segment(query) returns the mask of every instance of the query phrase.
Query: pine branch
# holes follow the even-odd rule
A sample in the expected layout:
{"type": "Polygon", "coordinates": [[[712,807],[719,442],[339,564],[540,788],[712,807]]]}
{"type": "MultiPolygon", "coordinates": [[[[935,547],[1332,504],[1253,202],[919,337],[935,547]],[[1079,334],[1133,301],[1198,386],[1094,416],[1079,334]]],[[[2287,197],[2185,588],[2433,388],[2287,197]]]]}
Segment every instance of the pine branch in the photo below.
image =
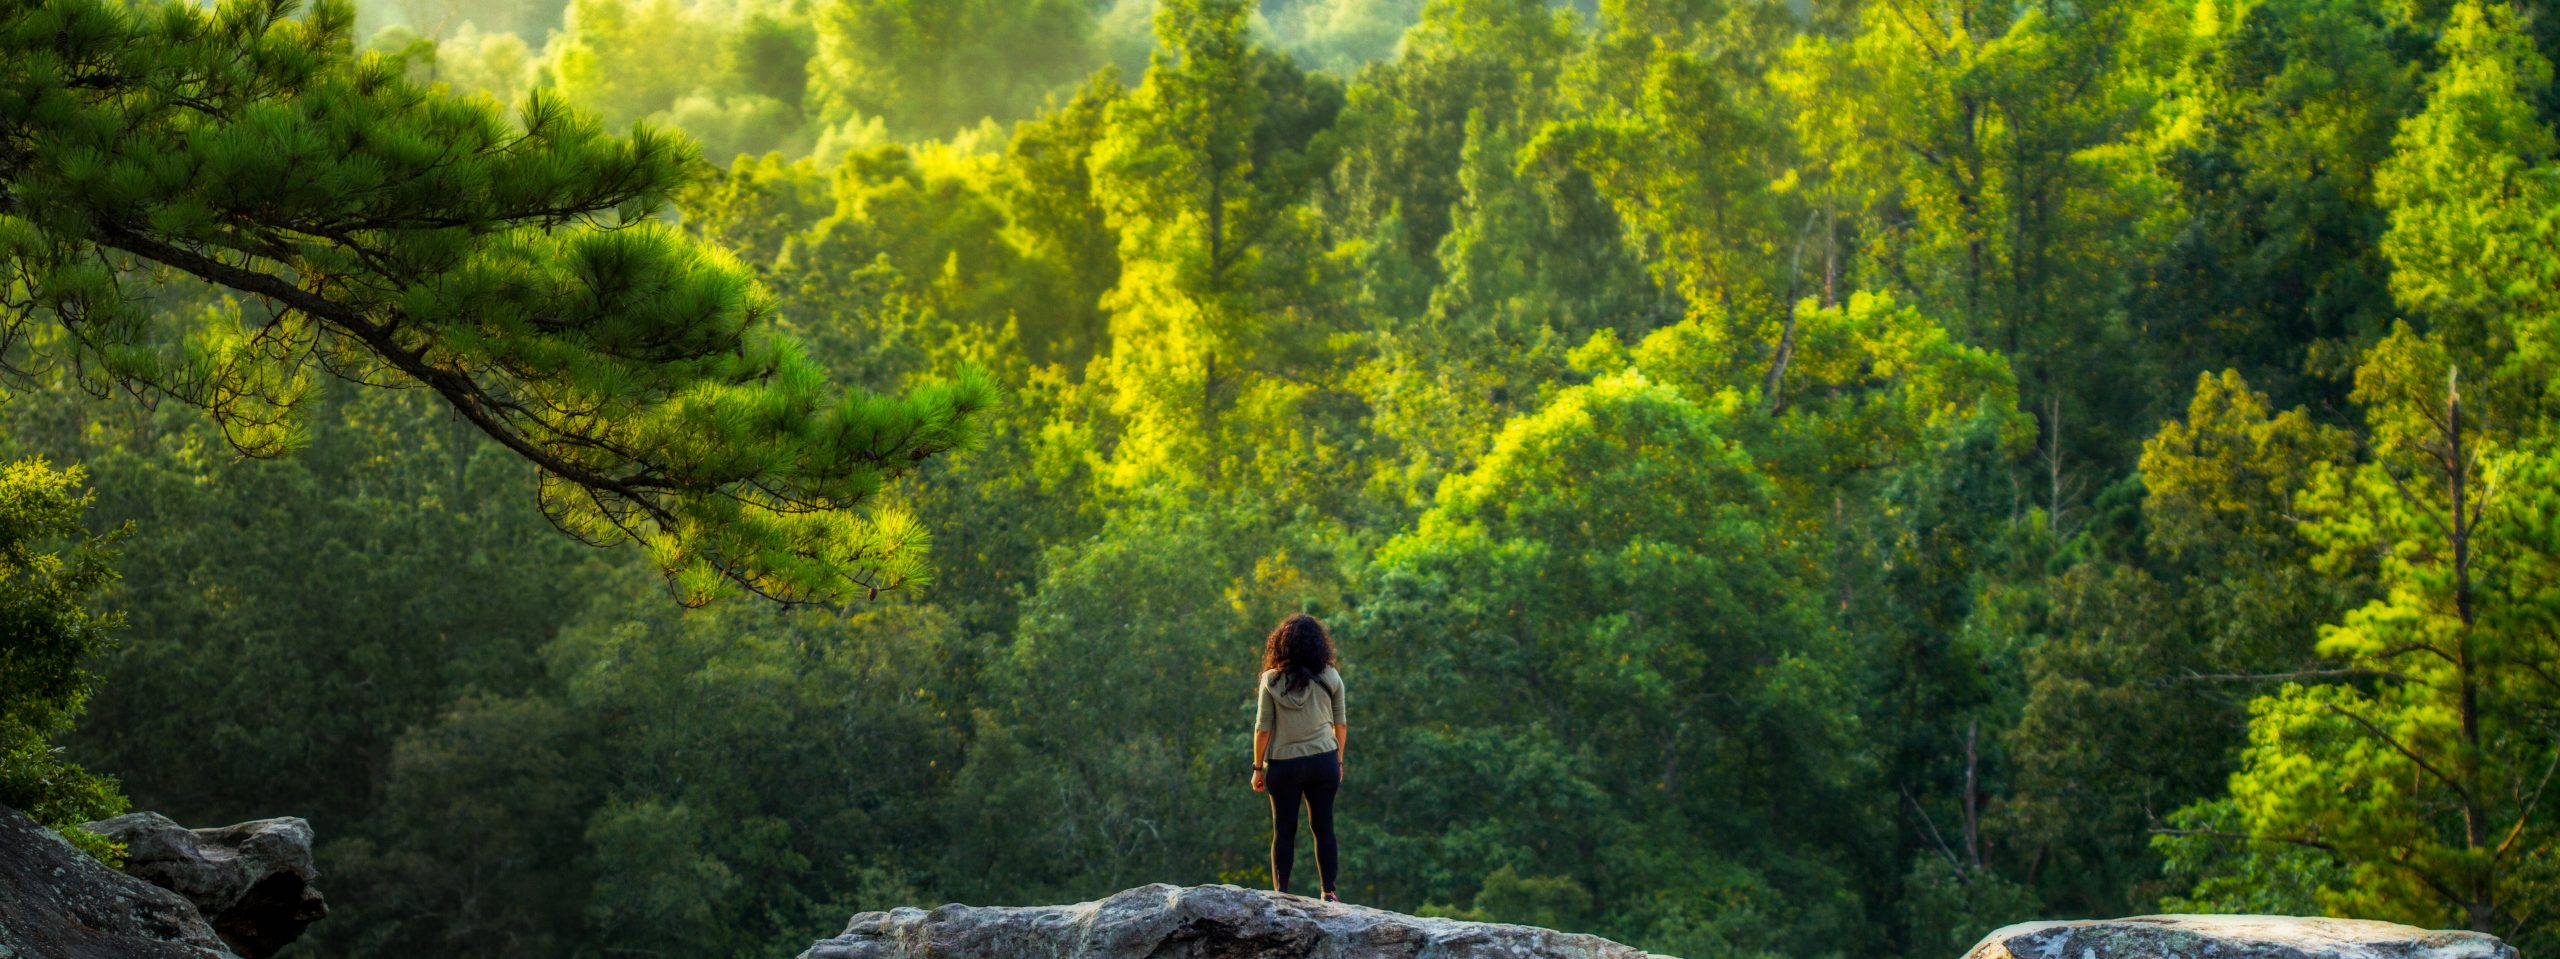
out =
{"type": "Polygon", "coordinates": [[[663,525],[674,525],[674,514],[649,498],[672,485],[642,478],[613,478],[551,454],[493,415],[483,399],[486,395],[467,375],[427,362],[423,347],[411,351],[394,342],[384,327],[371,321],[355,309],[286,282],[277,277],[222,262],[111,224],[98,224],[98,243],[186,272],[207,281],[272,299],[358,339],[398,370],[437,391],[460,414],[493,439],[547,471],[585,487],[613,493],[642,509],[663,525]]]}

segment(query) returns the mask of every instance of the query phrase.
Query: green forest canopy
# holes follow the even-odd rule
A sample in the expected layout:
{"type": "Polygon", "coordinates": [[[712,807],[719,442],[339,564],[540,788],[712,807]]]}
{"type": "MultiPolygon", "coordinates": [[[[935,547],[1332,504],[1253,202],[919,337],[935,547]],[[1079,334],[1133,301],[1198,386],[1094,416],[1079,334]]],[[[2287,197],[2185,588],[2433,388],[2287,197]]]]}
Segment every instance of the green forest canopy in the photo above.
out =
{"type": "Polygon", "coordinates": [[[1363,706],[1344,811],[1345,895],[1385,907],[1589,930],[1677,956],[1951,958],[1990,926],[2034,916],[2209,910],[2350,915],[2497,932],[2528,952],[2553,948],[2560,810],[2540,802],[2560,759],[2560,257],[2559,22],[2537,7],[2332,0],[1606,0],[1590,7],[1521,0],[572,0],[564,5],[415,0],[375,7],[35,0],[0,10],[0,297],[9,393],[0,413],[0,798],[66,826],[132,802],[195,823],[300,813],[318,826],[334,906],[313,954],[599,955],[615,939],[691,956],[787,955],[859,910],[913,902],[1073,902],[1149,881],[1261,883],[1261,801],[1243,788],[1259,636],[1297,609],[1330,621],[1363,706]]]}

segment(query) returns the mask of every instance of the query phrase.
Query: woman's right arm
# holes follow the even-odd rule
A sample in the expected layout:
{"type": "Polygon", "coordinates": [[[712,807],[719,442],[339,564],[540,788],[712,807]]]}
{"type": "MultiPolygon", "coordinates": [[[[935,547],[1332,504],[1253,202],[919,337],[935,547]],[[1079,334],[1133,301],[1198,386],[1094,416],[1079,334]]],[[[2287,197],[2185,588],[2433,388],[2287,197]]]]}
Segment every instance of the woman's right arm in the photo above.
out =
{"type": "Polygon", "coordinates": [[[1270,695],[1267,677],[1258,681],[1257,696],[1257,707],[1254,739],[1252,788],[1258,792],[1263,791],[1265,786],[1265,770],[1270,742],[1276,721],[1270,695]]]}
{"type": "Polygon", "coordinates": [[[1252,782],[1253,789],[1258,792],[1264,791],[1268,751],[1271,735],[1271,731],[1258,729],[1255,733],[1255,744],[1254,748],[1255,766],[1252,782]]]}

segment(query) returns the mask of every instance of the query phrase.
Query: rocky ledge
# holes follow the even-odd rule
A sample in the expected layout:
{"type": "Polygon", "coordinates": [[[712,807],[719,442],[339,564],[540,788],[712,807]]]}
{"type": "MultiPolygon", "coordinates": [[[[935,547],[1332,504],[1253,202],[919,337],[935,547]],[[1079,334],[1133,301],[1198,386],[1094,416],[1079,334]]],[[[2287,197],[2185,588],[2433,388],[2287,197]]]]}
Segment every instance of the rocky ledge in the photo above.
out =
{"type": "Polygon", "coordinates": [[[2243,915],[2160,915],[2111,920],[2029,922],[1996,929],[1977,944],[1964,959],[2332,959],[2518,959],[2518,951],[2493,935],[2462,931],[2434,931],[2393,923],[2367,920],[2243,915]]]}
{"type": "Polygon", "coordinates": [[[328,913],[324,899],[312,884],[319,874],[313,863],[313,832],[307,821],[293,817],[266,819],[209,829],[188,829],[156,813],[142,812],[85,824],[85,828],[126,846],[125,873],[185,897],[241,959],[264,959],[298,938],[305,928],[328,913]]]}
{"type": "Polygon", "coordinates": [[[213,829],[188,830],[157,814],[141,813],[85,825],[127,847],[125,873],[109,868],[17,810],[0,805],[0,959],[265,959],[290,942],[327,910],[313,887],[312,834],[307,822],[296,818],[268,819],[213,829]]]}
{"type": "Polygon", "coordinates": [[[193,906],[180,895],[109,868],[18,811],[0,805],[0,957],[44,959],[237,959],[193,906]]]}
{"type": "Polygon", "coordinates": [[[954,904],[928,910],[914,907],[856,915],[841,935],[815,943],[800,959],[1007,959],[1031,955],[1061,959],[1543,959],[1659,959],[1650,954],[1605,939],[1532,927],[1415,917],[1383,910],[1223,885],[1185,887],[1157,884],[1128,890],[1096,902],[1051,907],[976,907],[954,904]]]}
{"type": "MultiPolygon", "coordinates": [[[[856,915],[842,934],[813,944],[799,959],[1016,959],[1027,955],[1057,959],[1662,959],[1610,940],[1531,927],[1426,918],[1223,885],[1185,887],[1157,884],[1132,889],[1099,901],[1066,906],[905,908],[856,915]]],[[[1994,931],[1971,950],[1964,959],[2520,959],[2515,949],[2490,934],[2431,930],[2377,921],[2269,916],[2168,915],[2111,920],[2026,922],[1994,931]]]]}

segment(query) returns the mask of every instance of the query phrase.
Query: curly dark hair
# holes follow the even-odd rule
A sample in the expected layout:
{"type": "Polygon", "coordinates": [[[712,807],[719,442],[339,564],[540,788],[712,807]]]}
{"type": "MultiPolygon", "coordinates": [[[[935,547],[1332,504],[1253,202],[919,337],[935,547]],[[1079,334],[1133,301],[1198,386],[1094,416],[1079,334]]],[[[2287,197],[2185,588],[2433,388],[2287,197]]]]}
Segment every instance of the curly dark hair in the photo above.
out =
{"type": "Polygon", "coordinates": [[[1327,668],[1335,665],[1333,645],[1326,627],[1316,617],[1297,612],[1285,618],[1267,637],[1264,656],[1264,669],[1279,671],[1286,682],[1286,691],[1293,693],[1302,690],[1327,668]]]}

